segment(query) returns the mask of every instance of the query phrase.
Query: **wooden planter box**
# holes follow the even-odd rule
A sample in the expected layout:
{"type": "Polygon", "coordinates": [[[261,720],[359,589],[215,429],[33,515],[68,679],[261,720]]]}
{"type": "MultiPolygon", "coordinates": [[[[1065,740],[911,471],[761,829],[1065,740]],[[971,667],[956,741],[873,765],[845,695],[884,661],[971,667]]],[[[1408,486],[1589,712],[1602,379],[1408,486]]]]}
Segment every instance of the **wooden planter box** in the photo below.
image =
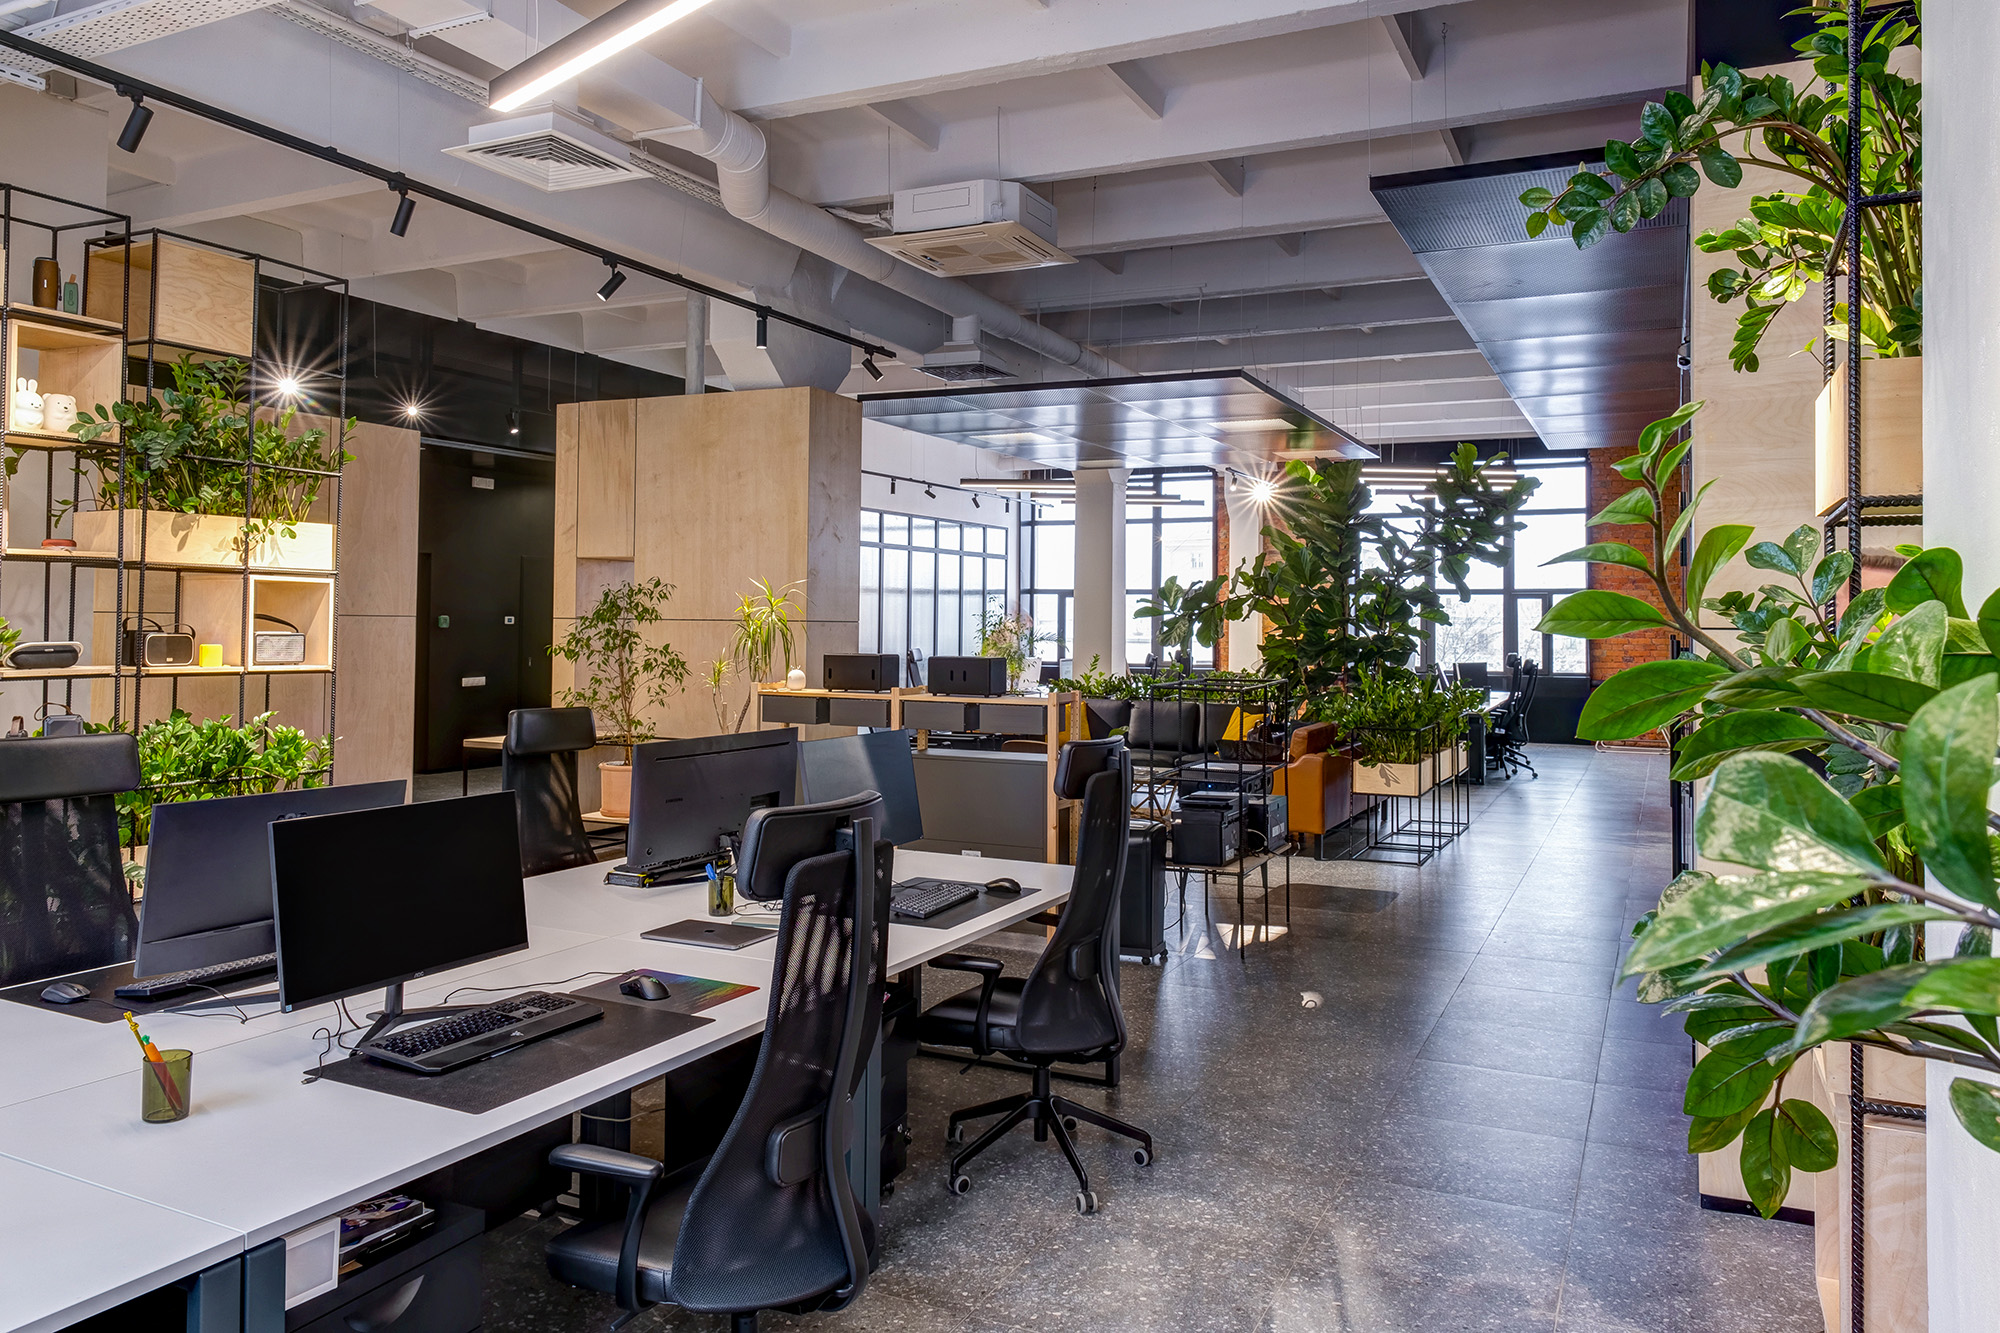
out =
{"type": "Polygon", "coordinates": [[[1438,781],[1439,755],[1427,756],[1414,764],[1385,763],[1371,766],[1357,761],[1353,770],[1353,790],[1359,794],[1394,796],[1418,796],[1430,790],[1438,781]]]}
{"type": "MultiPolygon", "coordinates": [[[[231,516],[188,514],[165,511],[125,510],[124,517],[124,555],[129,562],[139,560],[142,527],[148,563],[240,569],[242,560],[236,546],[244,531],[244,520],[231,516]]],[[[281,530],[261,541],[251,555],[252,568],[323,571],[333,569],[335,529],[331,524],[303,522],[292,525],[297,536],[287,538],[281,530]]],[[[77,511],[71,520],[79,554],[115,555],[118,550],[118,510],[77,511]]]]}
{"type": "MultiPolygon", "coordinates": [[[[1922,456],[1922,357],[1863,360],[1861,380],[1861,494],[1869,496],[1921,494],[1923,479],[1922,456]]],[[[1815,513],[1825,515],[1847,497],[1847,369],[1843,358],[1833,379],[1822,389],[1816,405],[1815,513]]]]}

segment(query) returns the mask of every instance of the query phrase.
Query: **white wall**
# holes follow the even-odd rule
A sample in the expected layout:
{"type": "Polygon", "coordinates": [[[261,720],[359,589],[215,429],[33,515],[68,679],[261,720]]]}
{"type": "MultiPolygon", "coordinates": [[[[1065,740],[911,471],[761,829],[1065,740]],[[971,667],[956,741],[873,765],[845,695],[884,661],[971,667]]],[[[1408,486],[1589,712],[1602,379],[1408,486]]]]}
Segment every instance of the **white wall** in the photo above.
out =
{"type": "MultiPolygon", "coordinates": [[[[2000,242],[1992,228],[1992,192],[2000,176],[2000,144],[1991,129],[2000,112],[2000,85],[1991,58],[2000,48],[2000,7],[1991,0],[1934,0],[1925,8],[1926,103],[1924,495],[1926,543],[1954,546],[1965,559],[1967,593],[1978,598],[2000,585],[2000,544],[1993,521],[2000,508],[2000,242]]],[[[2000,1308],[2000,1156],[1978,1145],[1958,1125],[1947,1100],[1954,1072],[1933,1063],[1928,1068],[1928,1227],[1930,1327],[1933,1333],[1991,1333],[2000,1308]]],[[[1931,952],[1948,952],[1951,942],[1933,927],[1931,952]]]]}

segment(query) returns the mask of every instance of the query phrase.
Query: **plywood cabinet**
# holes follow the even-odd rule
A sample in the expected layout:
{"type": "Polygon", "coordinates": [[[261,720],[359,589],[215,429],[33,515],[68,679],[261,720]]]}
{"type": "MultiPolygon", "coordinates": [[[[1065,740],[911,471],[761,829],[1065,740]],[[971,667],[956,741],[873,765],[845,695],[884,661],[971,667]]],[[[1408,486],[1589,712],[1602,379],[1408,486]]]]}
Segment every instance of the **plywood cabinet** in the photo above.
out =
{"type": "Polygon", "coordinates": [[[88,260],[84,296],[85,314],[104,320],[120,320],[126,300],[125,269],[131,267],[129,335],[134,344],[153,341],[164,345],[163,351],[251,358],[254,342],[256,264],[248,258],[157,233],[144,240],[93,249],[88,260]]]}
{"type": "MultiPolygon", "coordinates": [[[[1861,364],[1860,494],[1869,497],[1921,494],[1923,480],[1922,451],[1923,389],[1922,357],[1865,359],[1861,364]]],[[[1815,502],[1818,515],[1825,515],[1847,497],[1849,480],[1847,422],[1848,374],[1844,359],[1817,399],[1815,410],[1815,502]]]]}

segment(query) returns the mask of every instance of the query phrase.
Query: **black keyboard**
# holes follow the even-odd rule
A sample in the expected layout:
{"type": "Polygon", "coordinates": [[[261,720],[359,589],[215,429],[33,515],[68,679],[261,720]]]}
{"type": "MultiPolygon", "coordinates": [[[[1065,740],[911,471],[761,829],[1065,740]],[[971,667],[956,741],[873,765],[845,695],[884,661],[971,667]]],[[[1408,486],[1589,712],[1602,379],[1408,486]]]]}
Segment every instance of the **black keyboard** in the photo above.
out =
{"type": "Polygon", "coordinates": [[[274,971],[277,964],[277,954],[273,953],[227,963],[140,979],[116,988],[114,993],[118,998],[137,999],[151,999],[169,996],[197,988],[217,988],[229,982],[274,971]]]}
{"type": "Polygon", "coordinates": [[[893,915],[916,919],[926,919],[979,897],[982,890],[980,884],[930,879],[915,879],[896,886],[891,905],[893,915]]]}
{"type": "Polygon", "coordinates": [[[491,1005],[387,1034],[358,1046],[358,1054],[423,1073],[440,1073],[496,1055],[599,1017],[601,1006],[566,995],[528,992],[491,1005]]]}

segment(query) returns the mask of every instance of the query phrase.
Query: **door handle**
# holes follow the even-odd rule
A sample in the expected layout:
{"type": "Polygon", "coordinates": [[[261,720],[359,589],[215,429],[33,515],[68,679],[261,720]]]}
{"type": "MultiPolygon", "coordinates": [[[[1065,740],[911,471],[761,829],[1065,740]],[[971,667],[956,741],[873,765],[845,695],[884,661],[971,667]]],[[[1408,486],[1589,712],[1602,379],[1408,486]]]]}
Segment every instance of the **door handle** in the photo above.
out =
{"type": "Polygon", "coordinates": [[[391,1292],[371,1304],[367,1309],[350,1313],[344,1316],[344,1322],[357,1333],[382,1333],[400,1320],[410,1307],[424,1283],[426,1275],[420,1273],[391,1292]]]}

